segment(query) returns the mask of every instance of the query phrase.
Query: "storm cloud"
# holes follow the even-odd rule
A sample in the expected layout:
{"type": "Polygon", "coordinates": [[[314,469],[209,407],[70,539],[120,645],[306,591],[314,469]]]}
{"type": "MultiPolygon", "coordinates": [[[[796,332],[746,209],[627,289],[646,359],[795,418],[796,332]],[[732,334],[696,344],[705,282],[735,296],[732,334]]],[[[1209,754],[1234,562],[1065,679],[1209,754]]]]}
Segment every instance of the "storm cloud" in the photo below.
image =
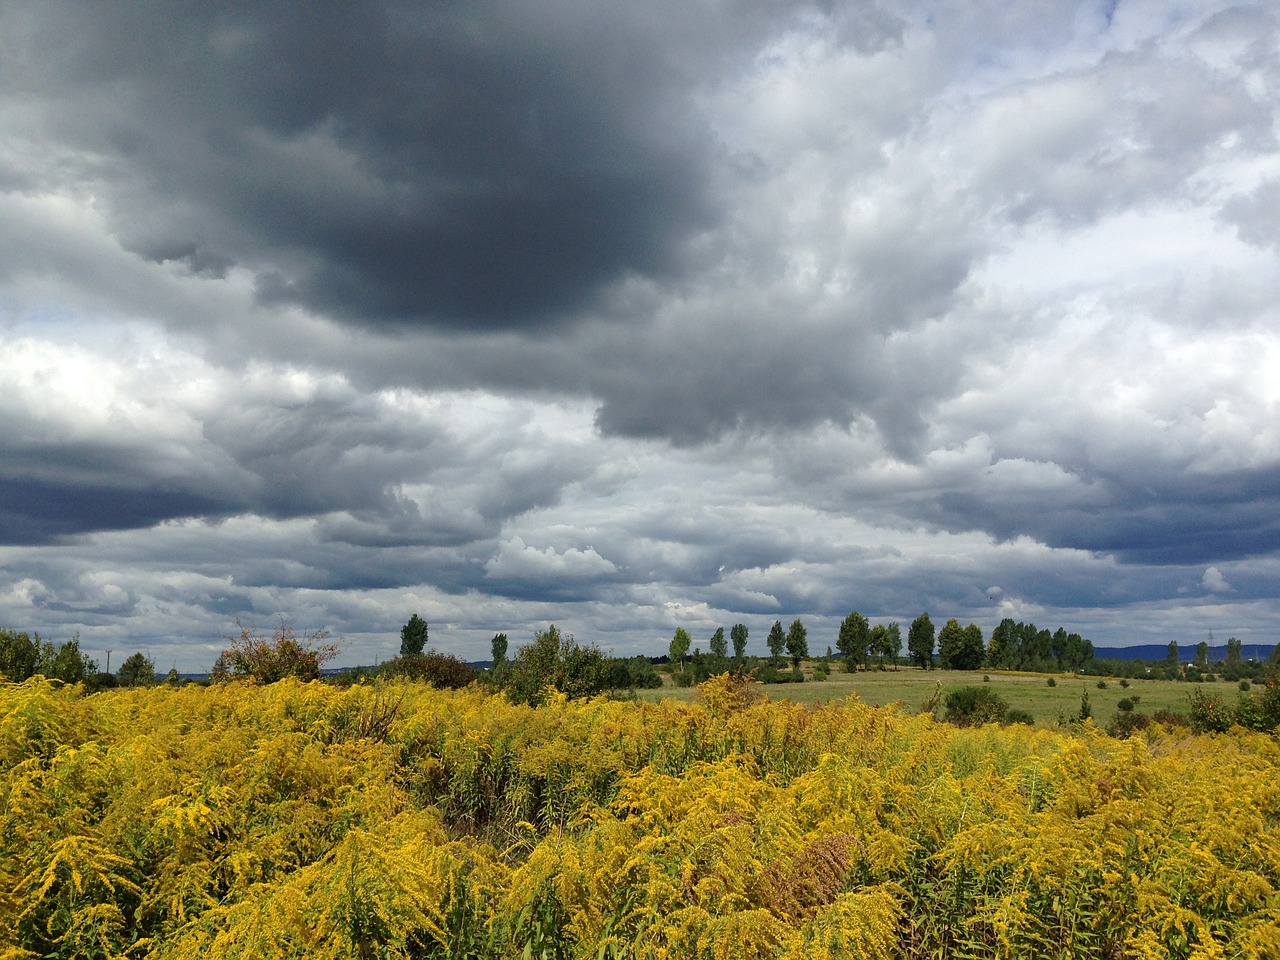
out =
{"type": "Polygon", "coordinates": [[[1062,2],[998,10],[989,4],[837,3],[458,4],[15,3],[0,14],[0,624],[57,636],[80,630],[89,650],[133,643],[189,669],[206,667],[237,620],[327,628],[348,638],[348,663],[394,654],[398,626],[418,611],[444,648],[481,658],[494,631],[521,637],[548,621],[621,652],[658,651],[677,625],[701,636],[742,619],[760,640],[772,620],[804,616],[816,645],[854,607],[878,621],[954,616],[990,627],[1005,615],[1080,631],[1098,643],[1196,641],[1208,634],[1275,643],[1280,601],[1280,233],[1280,22],[1268,3],[1062,2]]]}

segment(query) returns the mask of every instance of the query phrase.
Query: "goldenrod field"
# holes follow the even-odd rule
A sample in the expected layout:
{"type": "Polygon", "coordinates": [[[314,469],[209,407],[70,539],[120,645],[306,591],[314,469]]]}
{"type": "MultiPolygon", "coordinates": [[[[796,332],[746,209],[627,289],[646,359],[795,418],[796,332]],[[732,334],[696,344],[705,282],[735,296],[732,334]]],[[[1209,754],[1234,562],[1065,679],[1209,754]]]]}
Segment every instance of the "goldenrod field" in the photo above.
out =
{"type": "Polygon", "coordinates": [[[535,710],[472,690],[446,693],[418,685],[239,684],[116,691],[90,696],[39,679],[0,686],[0,957],[373,958],[1280,957],[1280,750],[1274,738],[1241,730],[1209,737],[1156,729],[1124,742],[1092,729],[957,728],[853,699],[829,706],[757,701],[724,677],[709,682],[694,703],[554,700],[535,710]]]}

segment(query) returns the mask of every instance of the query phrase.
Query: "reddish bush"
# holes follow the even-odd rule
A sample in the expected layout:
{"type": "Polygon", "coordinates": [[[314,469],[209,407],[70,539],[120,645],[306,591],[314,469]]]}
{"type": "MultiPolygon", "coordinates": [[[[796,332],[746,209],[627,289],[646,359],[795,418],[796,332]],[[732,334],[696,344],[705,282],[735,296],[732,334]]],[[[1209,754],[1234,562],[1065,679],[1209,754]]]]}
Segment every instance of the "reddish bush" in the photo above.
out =
{"type": "Polygon", "coordinates": [[[238,677],[249,678],[261,683],[271,683],[288,676],[309,680],[320,679],[322,665],[337,656],[338,649],[335,644],[323,642],[328,635],[325,630],[299,640],[288,626],[282,623],[270,639],[259,636],[254,628],[242,628],[239,638],[229,638],[231,646],[220,654],[211,672],[213,679],[224,680],[238,677]]]}

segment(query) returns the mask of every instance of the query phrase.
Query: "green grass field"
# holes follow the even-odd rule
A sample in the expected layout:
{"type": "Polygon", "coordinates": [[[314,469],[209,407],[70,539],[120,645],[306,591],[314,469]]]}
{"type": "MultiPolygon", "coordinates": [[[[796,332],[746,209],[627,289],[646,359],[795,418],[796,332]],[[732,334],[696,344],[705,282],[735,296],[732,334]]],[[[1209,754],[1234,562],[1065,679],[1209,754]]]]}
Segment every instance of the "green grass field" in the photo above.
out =
{"type": "MultiPolygon", "coordinates": [[[[866,703],[883,706],[898,700],[914,713],[940,683],[944,694],[967,685],[984,685],[983,675],[990,677],[988,686],[1005,698],[1011,708],[1028,711],[1040,725],[1055,725],[1060,715],[1073,718],[1079,711],[1082,694],[1087,692],[1095,721],[1102,726],[1117,713],[1117,704],[1122,698],[1137,699],[1135,709],[1146,714],[1164,708],[1186,713],[1192,689],[1220,695],[1230,703],[1239,694],[1235,684],[1222,681],[1199,683],[1150,680],[1131,680],[1128,689],[1121,687],[1119,679],[1105,679],[1106,689],[1098,689],[1099,678],[1082,678],[1053,674],[1057,686],[1048,686],[1049,675],[972,671],[921,670],[913,667],[901,667],[897,670],[874,671],[852,674],[836,671],[823,681],[769,685],[763,688],[769,697],[804,703],[833,702],[855,694],[866,703]]],[[[674,698],[689,699],[694,690],[669,686],[638,693],[644,699],[674,698]]]]}

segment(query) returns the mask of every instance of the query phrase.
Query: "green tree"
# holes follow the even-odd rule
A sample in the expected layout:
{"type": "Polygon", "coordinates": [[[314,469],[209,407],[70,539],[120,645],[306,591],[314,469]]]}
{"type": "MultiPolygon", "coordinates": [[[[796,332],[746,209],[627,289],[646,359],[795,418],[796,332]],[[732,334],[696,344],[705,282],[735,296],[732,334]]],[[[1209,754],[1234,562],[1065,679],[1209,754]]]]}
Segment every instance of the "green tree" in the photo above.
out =
{"type": "Polygon", "coordinates": [[[40,642],[38,633],[33,641],[30,635],[24,632],[20,633],[6,629],[0,629],[0,675],[13,682],[21,682],[27,680],[36,673],[40,660],[40,642]]]}
{"type": "Polygon", "coordinates": [[[976,670],[982,666],[985,652],[985,647],[982,629],[975,623],[971,622],[964,630],[961,662],[957,669],[976,670]]]}
{"type": "Polygon", "coordinates": [[[786,649],[792,661],[793,667],[797,668],[802,659],[807,659],[809,655],[807,643],[807,630],[798,617],[791,624],[785,639],[786,649]]]}
{"type": "Polygon", "coordinates": [[[402,628],[400,653],[402,657],[422,654],[429,639],[428,624],[415,613],[402,628]]]}
{"type": "Polygon", "coordinates": [[[1242,648],[1241,641],[1234,637],[1230,637],[1226,642],[1226,649],[1223,664],[1224,672],[1228,671],[1234,673],[1239,671],[1243,665],[1242,648]]]}
{"type": "Polygon", "coordinates": [[[766,639],[766,643],[770,653],[771,657],[775,664],[780,660],[785,645],[786,639],[780,621],[775,621],[766,639]]]}
{"type": "Polygon", "coordinates": [[[608,659],[595,646],[582,646],[576,643],[572,635],[563,636],[552,624],[546,631],[537,631],[533,643],[519,648],[513,660],[503,688],[506,695],[512,702],[537,706],[545,703],[548,689],[554,689],[573,698],[596,696],[614,688],[616,673],[608,659]]]}
{"type": "Polygon", "coordinates": [[[734,657],[740,661],[744,659],[746,646],[748,637],[748,629],[744,624],[738,623],[733,626],[730,631],[730,635],[733,645],[734,657]]]}
{"type": "Polygon", "coordinates": [[[672,664],[682,666],[691,644],[691,636],[683,627],[677,627],[669,646],[669,659],[672,664]]]}
{"type": "Polygon", "coordinates": [[[902,641],[900,627],[897,622],[891,622],[885,629],[882,649],[885,656],[889,658],[896,670],[902,647],[902,641]]]}
{"type": "Polygon", "coordinates": [[[60,645],[52,659],[50,676],[68,683],[84,683],[89,681],[97,674],[98,663],[80,651],[78,635],[60,645]]]}
{"type": "Polygon", "coordinates": [[[136,652],[126,659],[117,672],[117,677],[121,685],[132,687],[150,685],[155,680],[155,666],[153,661],[140,652],[136,652]]]}
{"type": "Polygon", "coordinates": [[[939,659],[944,668],[958,670],[974,670],[981,666],[984,653],[982,630],[973,623],[963,629],[955,618],[950,618],[939,633],[939,659]]]}
{"type": "Polygon", "coordinates": [[[497,668],[505,664],[508,646],[508,636],[504,633],[499,633],[494,635],[491,641],[491,656],[493,668],[497,668]]]}
{"type": "Polygon", "coordinates": [[[853,611],[842,621],[837,640],[837,649],[850,665],[865,663],[871,638],[870,628],[866,619],[858,611],[853,611]]]}
{"type": "Polygon", "coordinates": [[[1195,664],[1198,669],[1202,671],[1208,670],[1209,666],[1209,645],[1206,641],[1202,641],[1197,644],[1195,658],[1195,664]]]}
{"type": "Polygon", "coordinates": [[[901,648],[901,640],[899,626],[895,623],[888,625],[879,624],[872,628],[869,647],[869,651],[879,658],[879,667],[883,670],[886,658],[896,658],[901,648]]]}
{"type": "Polygon", "coordinates": [[[1176,641],[1170,641],[1167,648],[1166,660],[1165,661],[1167,666],[1176,671],[1178,668],[1180,659],[1179,646],[1176,641]]]}
{"type": "Polygon", "coordinates": [[[1003,618],[993,631],[986,650],[986,660],[990,666],[1000,668],[1016,668],[1020,657],[1021,635],[1020,624],[1009,618],[1003,618]]]}
{"type": "Polygon", "coordinates": [[[723,659],[727,657],[728,649],[728,644],[723,627],[717,627],[709,642],[710,653],[716,658],[723,659]]]}
{"type": "Polygon", "coordinates": [[[914,619],[909,629],[907,645],[910,656],[915,663],[925,669],[933,669],[933,654],[935,643],[935,629],[927,611],[914,619]]]}

